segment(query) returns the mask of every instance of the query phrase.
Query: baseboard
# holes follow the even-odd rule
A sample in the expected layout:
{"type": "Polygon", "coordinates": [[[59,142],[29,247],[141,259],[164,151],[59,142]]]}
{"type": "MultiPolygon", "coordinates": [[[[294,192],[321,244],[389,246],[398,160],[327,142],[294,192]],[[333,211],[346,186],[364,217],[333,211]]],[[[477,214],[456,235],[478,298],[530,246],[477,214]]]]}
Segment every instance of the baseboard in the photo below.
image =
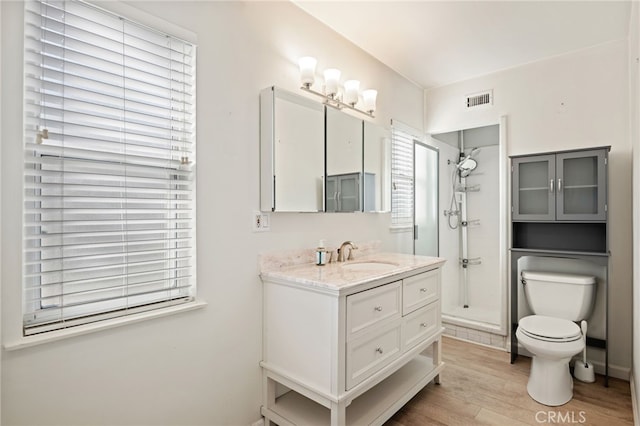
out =
{"type": "Polygon", "coordinates": [[[640,424],[640,416],[638,411],[639,409],[637,402],[638,402],[637,398],[635,382],[635,377],[633,373],[632,373],[630,377],[630,385],[632,404],[632,408],[634,420],[634,425],[636,425],[640,424]]]}
{"type": "MultiPolygon", "coordinates": [[[[609,377],[620,379],[626,381],[630,381],[630,368],[620,366],[612,364],[609,364],[609,377]]],[[[603,362],[594,361],[588,360],[589,363],[594,365],[595,372],[598,374],[604,375],[605,370],[605,366],[603,362]]]]}
{"type": "Polygon", "coordinates": [[[264,426],[264,418],[260,418],[260,419],[252,423],[251,426],[264,426]]]}
{"type": "MultiPolygon", "coordinates": [[[[609,377],[620,379],[626,381],[630,381],[631,368],[625,367],[609,363],[609,377]]],[[[604,375],[605,371],[605,367],[604,362],[596,361],[588,358],[588,362],[593,365],[594,369],[597,374],[604,375]]],[[[533,357],[525,348],[518,344],[518,354],[530,357],[533,357]]],[[[576,355],[573,360],[578,360],[582,359],[580,355],[576,355]]]]}

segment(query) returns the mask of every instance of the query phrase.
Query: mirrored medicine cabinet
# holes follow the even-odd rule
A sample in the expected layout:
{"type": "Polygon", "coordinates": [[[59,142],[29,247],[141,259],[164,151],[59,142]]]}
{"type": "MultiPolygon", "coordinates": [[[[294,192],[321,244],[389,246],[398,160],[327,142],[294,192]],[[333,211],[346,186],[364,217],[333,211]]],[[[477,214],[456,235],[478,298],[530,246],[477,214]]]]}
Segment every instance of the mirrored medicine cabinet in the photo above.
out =
{"type": "Polygon", "coordinates": [[[281,212],[390,212],[390,181],[391,135],[388,129],[299,95],[274,87],[269,87],[260,92],[261,210],[281,212]]]}

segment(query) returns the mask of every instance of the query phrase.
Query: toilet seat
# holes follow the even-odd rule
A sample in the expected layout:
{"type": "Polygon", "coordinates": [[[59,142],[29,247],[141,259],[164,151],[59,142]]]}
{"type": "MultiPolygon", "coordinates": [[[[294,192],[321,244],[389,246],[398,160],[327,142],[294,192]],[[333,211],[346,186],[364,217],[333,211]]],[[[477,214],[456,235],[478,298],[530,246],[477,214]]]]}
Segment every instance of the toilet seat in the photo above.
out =
{"type": "Polygon", "coordinates": [[[569,320],[539,315],[532,315],[522,318],[519,322],[518,327],[522,333],[533,339],[549,342],[555,342],[559,343],[576,341],[582,339],[582,334],[580,328],[573,322],[569,320]]]}

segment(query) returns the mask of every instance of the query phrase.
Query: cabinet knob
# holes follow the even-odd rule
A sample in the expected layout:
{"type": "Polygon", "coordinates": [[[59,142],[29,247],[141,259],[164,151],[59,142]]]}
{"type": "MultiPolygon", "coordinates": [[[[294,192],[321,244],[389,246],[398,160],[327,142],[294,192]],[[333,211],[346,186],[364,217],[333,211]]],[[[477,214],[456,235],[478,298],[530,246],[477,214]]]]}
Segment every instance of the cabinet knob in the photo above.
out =
{"type": "Polygon", "coordinates": [[[375,352],[380,353],[378,354],[383,354],[383,349],[381,347],[377,347],[375,350],[375,352]]]}
{"type": "Polygon", "coordinates": [[[383,306],[375,306],[374,309],[375,311],[380,312],[381,312],[383,308],[381,307],[383,306]]]}
{"type": "Polygon", "coordinates": [[[425,288],[420,288],[420,292],[425,293],[427,292],[427,289],[425,288]]]}
{"type": "Polygon", "coordinates": [[[429,325],[425,322],[421,323],[420,322],[420,326],[424,328],[425,328],[429,325]]]}

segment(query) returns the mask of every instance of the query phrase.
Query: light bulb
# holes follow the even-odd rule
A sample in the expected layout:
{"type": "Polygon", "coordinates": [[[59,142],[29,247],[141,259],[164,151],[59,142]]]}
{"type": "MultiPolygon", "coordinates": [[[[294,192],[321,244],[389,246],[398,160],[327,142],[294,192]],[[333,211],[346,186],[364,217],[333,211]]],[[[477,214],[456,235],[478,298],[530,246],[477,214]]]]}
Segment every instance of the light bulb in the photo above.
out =
{"type": "Polygon", "coordinates": [[[357,80],[347,80],[344,84],[344,102],[352,106],[353,107],[358,101],[358,95],[360,82],[357,80]]]}
{"type": "Polygon", "coordinates": [[[326,95],[332,98],[338,93],[338,87],[341,73],[340,70],[333,68],[324,70],[325,86],[325,95],[326,95]]]}
{"type": "Polygon", "coordinates": [[[315,58],[307,56],[299,59],[300,76],[302,85],[307,88],[308,88],[314,83],[315,79],[315,70],[317,62],[315,58]]]}
{"type": "Polygon", "coordinates": [[[376,104],[377,90],[369,89],[362,92],[364,106],[364,110],[370,114],[372,114],[376,109],[376,104]]]}

